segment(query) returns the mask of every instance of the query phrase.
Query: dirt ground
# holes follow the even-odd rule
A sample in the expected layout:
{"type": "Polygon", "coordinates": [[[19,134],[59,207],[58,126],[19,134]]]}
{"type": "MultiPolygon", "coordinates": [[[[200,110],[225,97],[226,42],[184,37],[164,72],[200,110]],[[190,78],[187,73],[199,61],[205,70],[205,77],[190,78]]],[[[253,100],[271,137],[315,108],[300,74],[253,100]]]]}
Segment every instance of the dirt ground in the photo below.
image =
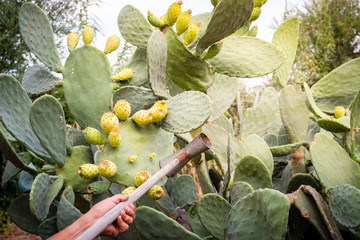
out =
{"type": "Polygon", "coordinates": [[[6,239],[7,240],[41,240],[41,238],[40,237],[26,232],[22,230],[13,223],[9,222],[8,222],[6,231],[2,234],[0,234],[0,240],[6,239]]]}

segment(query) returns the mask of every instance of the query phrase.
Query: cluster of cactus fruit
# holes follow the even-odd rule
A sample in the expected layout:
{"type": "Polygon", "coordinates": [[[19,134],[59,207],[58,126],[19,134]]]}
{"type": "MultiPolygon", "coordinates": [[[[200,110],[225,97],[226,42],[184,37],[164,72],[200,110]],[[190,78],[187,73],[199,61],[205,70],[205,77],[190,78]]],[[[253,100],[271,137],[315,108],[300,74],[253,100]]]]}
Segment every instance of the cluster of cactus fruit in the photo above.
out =
{"type": "Polygon", "coordinates": [[[25,3],[21,8],[19,14],[21,32],[27,45],[44,65],[33,65],[26,71],[21,84],[11,76],[0,73],[0,149],[7,161],[2,178],[2,187],[10,186],[19,175],[17,183],[22,192],[29,193],[14,199],[9,210],[11,219],[20,227],[45,239],[68,226],[96,203],[114,194],[130,194],[166,163],[166,157],[177,151],[201,132],[211,139],[212,148],[191,161],[197,176],[171,174],[154,186],[137,203],[135,223],[119,239],[360,239],[360,220],[358,215],[360,188],[360,101],[359,58],[348,62],[334,70],[310,88],[303,74],[293,70],[299,32],[298,18],[291,18],[282,23],[275,32],[272,43],[256,38],[257,26],[252,26],[266,0],[245,1],[241,0],[210,0],[214,7],[213,12],[190,16],[191,11],[182,12],[182,1],[172,3],[165,15],[159,18],[149,12],[147,18],[135,7],[128,5],[121,10],[118,19],[118,27],[123,38],[137,48],[127,65],[113,77],[107,55],[117,49],[120,43],[119,36],[110,36],[103,52],[92,45],[95,30],[86,26],[82,32],[83,46],[78,47],[79,33],[71,33],[67,40],[70,53],[63,67],[53,40],[54,36],[49,21],[41,9],[31,3],[25,3]],[[274,85],[266,88],[257,104],[245,110],[238,109],[241,121],[240,131],[236,133],[230,121],[224,114],[237,97],[238,89],[237,79],[260,77],[270,73],[274,76],[274,85]],[[43,94],[56,87],[63,87],[67,105],[82,130],[67,125],[62,107],[57,99],[45,94],[32,102],[27,94],[43,94]],[[29,151],[17,153],[12,146],[11,141],[16,141],[29,151]],[[51,71],[62,73],[63,80],[56,77],[51,71]]]}

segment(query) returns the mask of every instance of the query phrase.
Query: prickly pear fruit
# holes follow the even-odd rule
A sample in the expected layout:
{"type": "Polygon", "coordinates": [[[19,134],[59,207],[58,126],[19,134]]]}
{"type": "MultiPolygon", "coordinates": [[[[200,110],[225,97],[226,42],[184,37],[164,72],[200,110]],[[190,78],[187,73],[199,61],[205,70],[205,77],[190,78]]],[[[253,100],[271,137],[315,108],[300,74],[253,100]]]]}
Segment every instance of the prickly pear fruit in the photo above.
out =
{"type": "Polygon", "coordinates": [[[136,188],[137,187],[138,187],[151,177],[151,174],[149,172],[145,171],[139,171],[135,176],[134,180],[136,188]]]}
{"type": "Polygon", "coordinates": [[[136,190],[136,187],[134,186],[130,186],[126,188],[120,193],[123,195],[129,195],[134,191],[136,190]]]}
{"type": "Polygon", "coordinates": [[[139,110],[139,111],[135,113],[132,117],[132,120],[136,123],[140,125],[146,125],[152,122],[153,117],[152,116],[149,112],[150,111],[144,110],[139,110]]]}
{"type": "Polygon", "coordinates": [[[182,12],[179,16],[176,23],[176,32],[179,36],[186,31],[189,26],[191,18],[191,13],[192,11],[190,9],[186,12],[182,12]]]}
{"type": "Polygon", "coordinates": [[[83,31],[82,34],[83,39],[84,43],[88,45],[89,44],[91,43],[94,37],[94,29],[90,26],[86,26],[83,31]]]}
{"type": "Polygon", "coordinates": [[[162,188],[158,185],[154,185],[149,191],[149,196],[154,200],[158,200],[158,199],[162,198],[164,192],[162,188]]]}
{"type": "Polygon", "coordinates": [[[255,0],[254,7],[254,8],[258,7],[262,7],[262,5],[267,1],[265,0],[255,0]]]}
{"type": "Polygon", "coordinates": [[[217,55],[221,50],[224,40],[221,40],[221,41],[210,46],[208,50],[204,56],[203,59],[206,60],[211,58],[217,55]]]}
{"type": "Polygon", "coordinates": [[[119,146],[121,142],[121,135],[119,131],[117,130],[119,129],[113,129],[109,134],[108,139],[111,146],[114,147],[114,148],[119,146]]]}
{"type": "Polygon", "coordinates": [[[98,177],[100,173],[99,172],[98,166],[94,164],[84,164],[78,167],[77,172],[82,178],[88,179],[92,179],[98,177]]]}
{"type": "Polygon", "coordinates": [[[261,8],[259,7],[255,7],[253,10],[251,15],[249,19],[248,18],[248,22],[250,22],[254,21],[259,18],[259,17],[261,13],[261,8]]]}
{"type": "Polygon", "coordinates": [[[160,18],[159,18],[149,11],[148,12],[147,18],[149,22],[149,23],[155,27],[162,29],[162,28],[166,26],[166,23],[160,18]]]}
{"type": "Polygon", "coordinates": [[[162,108],[158,107],[151,107],[148,111],[152,116],[152,122],[159,122],[165,117],[167,112],[162,108]]]}
{"type": "Polygon", "coordinates": [[[108,54],[114,51],[119,47],[120,43],[120,38],[118,36],[114,35],[110,36],[107,40],[104,52],[106,54],[108,54]]]}
{"type": "Polygon", "coordinates": [[[337,119],[341,117],[345,116],[345,112],[346,112],[345,108],[342,106],[338,106],[335,108],[334,117],[337,119]]]}
{"type": "Polygon", "coordinates": [[[128,158],[129,162],[133,163],[136,159],[137,157],[137,155],[132,155],[128,158]]]}
{"type": "Polygon", "coordinates": [[[97,129],[90,127],[88,127],[84,129],[83,132],[84,139],[90,144],[97,145],[102,145],[106,143],[106,139],[102,137],[101,133],[97,129]]]}
{"type": "Polygon", "coordinates": [[[127,100],[122,99],[117,101],[114,107],[114,110],[116,115],[119,119],[124,121],[125,120],[130,116],[131,112],[131,107],[127,100]]]}
{"type": "Polygon", "coordinates": [[[177,19],[181,12],[181,8],[182,2],[181,0],[179,1],[174,3],[170,5],[167,11],[167,23],[172,26],[175,24],[177,19]]]}
{"type": "Polygon", "coordinates": [[[152,107],[159,107],[163,109],[166,113],[167,115],[167,104],[165,100],[161,100],[156,102],[155,103],[152,107]]]}
{"type": "Polygon", "coordinates": [[[111,182],[109,181],[96,181],[88,185],[87,190],[89,194],[101,195],[102,194],[106,193],[109,188],[110,188],[111,184],[111,182]]]}
{"type": "Polygon", "coordinates": [[[155,158],[156,154],[154,151],[153,153],[152,153],[149,155],[151,159],[155,158]]]}
{"type": "Polygon", "coordinates": [[[185,33],[184,40],[185,45],[188,45],[194,41],[199,32],[199,27],[200,27],[202,23],[200,22],[199,22],[195,24],[191,24],[188,28],[185,33]]]}
{"type": "Polygon", "coordinates": [[[162,21],[166,24],[168,24],[167,14],[165,14],[161,16],[160,19],[162,21]]]}
{"type": "Polygon", "coordinates": [[[116,173],[117,169],[116,164],[109,160],[103,160],[99,163],[98,167],[100,175],[101,175],[106,178],[110,178],[114,176],[116,173]]]}
{"type": "Polygon", "coordinates": [[[100,123],[100,124],[103,130],[106,134],[108,134],[114,129],[118,129],[119,125],[119,123],[118,119],[114,113],[110,112],[106,112],[106,114],[105,112],[101,118],[100,123]]]}
{"type": "Polygon", "coordinates": [[[71,51],[76,48],[76,47],[78,43],[79,38],[78,33],[74,32],[73,32],[69,34],[67,39],[67,43],[69,51],[71,51]]]}
{"type": "Polygon", "coordinates": [[[220,0],[211,0],[212,5],[215,7],[216,7],[220,0]]]}
{"type": "Polygon", "coordinates": [[[125,81],[129,79],[133,76],[135,72],[134,70],[129,68],[126,68],[122,70],[118,74],[112,77],[112,80],[119,81],[125,81]]]}

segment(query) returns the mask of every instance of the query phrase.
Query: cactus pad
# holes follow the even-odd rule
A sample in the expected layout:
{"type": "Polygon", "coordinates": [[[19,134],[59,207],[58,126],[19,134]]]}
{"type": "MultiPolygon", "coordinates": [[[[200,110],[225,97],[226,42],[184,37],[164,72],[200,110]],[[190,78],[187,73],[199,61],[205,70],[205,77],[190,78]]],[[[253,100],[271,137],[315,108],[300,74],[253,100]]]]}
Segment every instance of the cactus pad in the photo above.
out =
{"type": "Polygon", "coordinates": [[[56,216],[49,218],[44,221],[38,226],[38,230],[39,234],[42,239],[48,239],[52,236],[56,234],[58,231],[57,225],[57,221],[56,216]]]}
{"type": "Polygon", "coordinates": [[[58,83],[60,79],[52,74],[48,69],[41,65],[33,65],[26,70],[22,80],[22,86],[27,93],[32,94],[39,94],[44,93],[54,88],[58,83]]]}
{"type": "Polygon", "coordinates": [[[315,101],[312,95],[312,93],[307,83],[305,82],[304,81],[303,86],[306,94],[307,100],[307,105],[309,109],[312,113],[318,117],[323,118],[330,118],[330,116],[321,111],[321,109],[317,106],[315,101]]]}
{"type": "Polygon", "coordinates": [[[26,3],[21,6],[19,12],[19,16],[20,30],[25,42],[32,52],[44,63],[52,70],[58,72],[62,72],[62,63],[61,63],[58,51],[56,47],[53,31],[48,18],[45,14],[39,7],[32,3],[26,3]]]}
{"type": "Polygon", "coordinates": [[[61,105],[55,97],[48,95],[44,95],[34,101],[30,109],[29,119],[32,127],[39,140],[44,147],[48,152],[52,158],[56,161],[59,166],[63,166],[65,162],[66,154],[66,130],[65,115],[61,105]]]}
{"type": "Polygon", "coordinates": [[[209,117],[211,113],[211,101],[209,97],[205,94],[197,91],[188,91],[177,95],[167,100],[168,112],[166,116],[163,120],[161,127],[166,130],[170,132],[177,133],[184,133],[189,132],[200,127],[206,122],[209,117]]]}
{"type": "Polygon", "coordinates": [[[325,130],[328,131],[335,133],[348,132],[350,129],[350,118],[347,116],[345,116],[338,119],[319,119],[317,122],[318,125],[325,130]]]}
{"type": "Polygon", "coordinates": [[[245,197],[249,194],[254,191],[250,184],[246,183],[248,182],[237,181],[233,183],[230,189],[230,201],[233,206],[240,200],[245,197]]]}
{"type": "Polygon", "coordinates": [[[300,173],[295,173],[291,178],[288,184],[286,191],[286,193],[290,193],[295,191],[298,190],[301,185],[307,185],[313,187],[316,191],[320,192],[321,191],[321,187],[319,183],[312,175],[308,174],[300,173]]]}
{"type": "Polygon", "coordinates": [[[68,226],[70,225],[83,215],[82,214],[73,204],[75,203],[73,201],[75,196],[73,191],[72,188],[65,188],[60,198],[60,201],[57,207],[57,215],[56,213],[57,221],[57,226],[59,230],[60,231],[64,229],[68,226]]]}
{"type": "Polygon", "coordinates": [[[196,210],[196,206],[191,206],[188,211],[188,217],[190,225],[194,233],[203,238],[211,235],[204,227],[201,222],[197,214],[196,210]]]}
{"type": "Polygon", "coordinates": [[[359,162],[360,162],[360,147],[359,149],[360,143],[360,133],[359,129],[360,125],[360,89],[357,95],[352,104],[351,109],[350,121],[351,129],[351,140],[349,145],[352,156],[353,159],[359,162]]]}
{"type": "Polygon", "coordinates": [[[306,141],[301,141],[301,142],[290,144],[276,146],[270,147],[270,150],[272,154],[274,157],[278,157],[285,156],[292,153],[300,147],[303,146],[307,148],[309,147],[309,143],[306,141]]]}
{"type": "Polygon", "coordinates": [[[131,78],[129,80],[121,82],[118,82],[119,86],[125,86],[129,85],[136,86],[142,86],[148,83],[148,68],[147,63],[148,65],[147,56],[147,50],[145,49],[137,48],[134,53],[131,57],[128,64],[127,63],[126,68],[129,68],[134,70],[135,72],[131,78]]]}
{"type": "Polygon", "coordinates": [[[288,217],[290,205],[286,196],[278,191],[270,189],[260,189],[251,193],[237,203],[231,210],[228,216],[226,230],[225,234],[227,239],[231,240],[240,239],[285,239],[285,233],[286,235],[288,217]]]}
{"type": "Polygon", "coordinates": [[[176,206],[184,207],[188,202],[189,203],[195,202],[196,200],[197,187],[194,178],[189,175],[182,175],[177,178],[176,179],[174,183],[174,187],[171,192],[170,196],[176,206]]]}

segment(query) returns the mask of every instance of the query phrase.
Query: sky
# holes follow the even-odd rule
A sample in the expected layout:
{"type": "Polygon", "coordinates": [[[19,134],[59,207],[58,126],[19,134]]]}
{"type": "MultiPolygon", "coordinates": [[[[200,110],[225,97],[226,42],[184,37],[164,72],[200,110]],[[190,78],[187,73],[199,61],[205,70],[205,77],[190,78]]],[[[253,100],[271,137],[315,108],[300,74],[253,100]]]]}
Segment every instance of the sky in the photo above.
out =
{"type": "MultiPolygon", "coordinates": [[[[104,49],[107,38],[112,35],[116,35],[121,37],[117,24],[117,18],[119,13],[124,6],[130,4],[137,8],[146,16],[148,11],[150,11],[159,17],[164,14],[171,3],[175,2],[175,0],[155,0],[151,1],[147,0],[103,0],[98,6],[94,5],[89,8],[90,15],[95,16],[102,22],[100,23],[101,29],[101,34],[96,34],[94,41],[94,45],[100,49],[104,49]]],[[[257,37],[271,42],[272,36],[275,30],[275,22],[281,22],[286,5],[286,1],[289,6],[301,6],[304,0],[267,0],[266,4],[262,6],[262,11],[261,16],[252,24],[258,26],[258,35],[257,37]]],[[[209,0],[183,0],[182,10],[192,9],[192,15],[199,14],[205,12],[209,12],[214,8],[209,0]]],[[[108,55],[110,63],[114,64],[117,56],[116,51],[108,55]]],[[[121,46],[125,41],[121,39],[121,46]]]]}

